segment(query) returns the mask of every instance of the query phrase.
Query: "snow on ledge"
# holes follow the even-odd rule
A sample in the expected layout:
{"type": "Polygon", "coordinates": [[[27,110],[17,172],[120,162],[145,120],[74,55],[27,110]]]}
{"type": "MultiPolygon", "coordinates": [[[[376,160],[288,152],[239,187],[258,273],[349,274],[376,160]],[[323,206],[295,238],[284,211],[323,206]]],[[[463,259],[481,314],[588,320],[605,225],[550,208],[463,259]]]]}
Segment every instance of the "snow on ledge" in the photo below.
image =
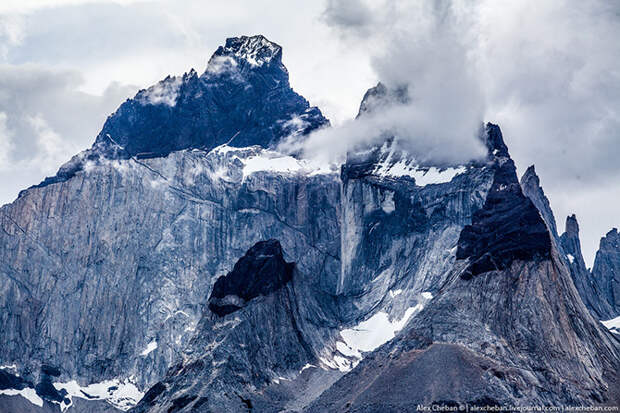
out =
{"type": "Polygon", "coordinates": [[[424,186],[432,184],[440,184],[449,182],[456,176],[462,173],[466,172],[467,168],[463,166],[444,168],[439,168],[434,166],[426,167],[419,166],[416,160],[406,154],[399,158],[396,154],[396,148],[394,144],[388,144],[387,142],[382,145],[381,150],[382,154],[387,154],[383,160],[376,165],[372,173],[381,177],[400,177],[407,176],[413,178],[417,186],[424,186]]]}
{"type": "Polygon", "coordinates": [[[462,173],[466,172],[466,168],[462,166],[455,168],[445,168],[441,169],[434,167],[423,168],[416,165],[414,161],[405,160],[403,159],[391,165],[385,163],[379,164],[373,173],[383,177],[399,177],[406,176],[414,178],[417,186],[424,186],[432,184],[438,184],[450,182],[456,176],[462,173]]]}
{"type": "Polygon", "coordinates": [[[620,316],[613,319],[604,321],[602,320],[601,319],[601,323],[613,333],[618,334],[620,335],[620,316]]]}
{"type": "Polygon", "coordinates": [[[4,395],[13,396],[18,395],[23,397],[31,403],[40,407],[44,406],[43,405],[43,401],[36,393],[35,389],[31,388],[25,388],[21,390],[12,389],[8,389],[0,390],[0,395],[4,395]]]}
{"type": "Polygon", "coordinates": [[[215,155],[225,156],[227,159],[240,161],[243,165],[242,175],[244,180],[251,175],[260,172],[270,172],[278,174],[314,176],[318,175],[337,174],[339,170],[339,165],[324,163],[315,160],[303,159],[298,159],[288,155],[275,151],[262,148],[257,146],[238,148],[229,146],[225,144],[213,149],[209,152],[215,155]]]}
{"type": "Polygon", "coordinates": [[[139,354],[142,356],[146,356],[156,349],[157,349],[158,345],[157,341],[156,340],[152,340],[152,341],[148,343],[146,348],[144,348],[146,349],[139,354]]]}
{"type": "Polygon", "coordinates": [[[244,160],[243,175],[244,179],[251,174],[261,171],[266,171],[287,174],[304,174],[309,176],[334,173],[335,171],[333,165],[322,164],[308,160],[302,159],[297,159],[291,156],[281,154],[277,152],[267,150],[263,150],[258,155],[250,157],[244,160]]]}
{"type": "Polygon", "coordinates": [[[144,395],[130,380],[124,380],[114,379],[96,383],[90,384],[84,387],[80,386],[75,380],[63,383],[53,383],[53,385],[59,392],[62,388],[68,392],[66,397],[70,400],[69,404],[61,403],[60,406],[63,412],[73,405],[72,398],[76,397],[88,400],[103,400],[115,407],[124,411],[128,410],[137,404],[144,395]]]}
{"type": "MultiPolygon", "coordinates": [[[[407,309],[404,314],[400,319],[390,319],[390,317],[385,311],[379,311],[366,320],[351,328],[341,330],[340,333],[341,340],[337,341],[336,346],[337,354],[330,359],[321,357],[321,361],[327,366],[345,372],[349,371],[356,366],[359,361],[363,358],[363,353],[370,352],[374,350],[395,337],[398,332],[404,328],[407,323],[412,317],[423,309],[427,302],[433,298],[431,292],[424,292],[420,294],[418,303],[414,306],[407,309]]],[[[392,298],[402,293],[402,289],[388,292],[392,298]]]]}

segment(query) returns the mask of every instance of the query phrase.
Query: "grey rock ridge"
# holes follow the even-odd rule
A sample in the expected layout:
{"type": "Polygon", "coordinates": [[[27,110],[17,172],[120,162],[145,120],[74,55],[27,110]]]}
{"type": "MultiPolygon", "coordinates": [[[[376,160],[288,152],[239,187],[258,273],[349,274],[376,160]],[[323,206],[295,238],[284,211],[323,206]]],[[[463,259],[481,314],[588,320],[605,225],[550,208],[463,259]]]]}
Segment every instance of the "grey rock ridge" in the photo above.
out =
{"type": "MultiPolygon", "coordinates": [[[[614,307],[615,297],[609,294],[609,290],[603,289],[605,282],[611,283],[613,276],[613,271],[601,271],[597,265],[597,272],[593,274],[586,266],[581,251],[581,246],[579,238],[579,226],[576,216],[567,216],[565,230],[561,237],[561,245],[571,271],[575,285],[581,296],[584,303],[596,318],[602,320],[608,320],[620,315],[620,311],[614,307]],[[599,279],[606,279],[599,283],[599,279]]],[[[601,260],[605,260],[607,252],[602,248],[597,254],[596,261],[600,267],[601,260]]],[[[615,249],[620,252],[620,247],[615,249]]]]}
{"type": "MultiPolygon", "coordinates": [[[[309,132],[329,124],[319,111],[290,89],[279,46],[261,36],[230,38],[214,53],[203,76],[192,71],[180,78],[168,78],[124,103],[107,121],[92,148],[76,156],[42,184],[25,190],[14,203],[0,207],[0,412],[189,412],[414,411],[417,404],[612,405],[619,402],[620,340],[587,311],[612,311],[618,292],[618,234],[611,231],[602,243],[592,274],[584,268],[575,220],[559,238],[551,209],[532,167],[520,183],[498,125],[486,124],[479,135],[489,151],[485,157],[460,165],[417,164],[396,136],[388,136],[373,146],[350,152],[343,166],[328,165],[276,152],[282,139],[304,139],[309,132]],[[597,290],[583,287],[592,278],[597,290]]],[[[368,91],[360,107],[360,118],[378,106],[408,102],[408,90],[380,85],[368,91]]]]}
{"type": "Polygon", "coordinates": [[[613,227],[600,242],[600,247],[596,255],[592,271],[592,275],[604,302],[612,308],[606,315],[610,319],[620,316],[620,235],[617,229],[613,227]]]}
{"type": "Polygon", "coordinates": [[[620,309],[618,305],[618,287],[620,280],[618,276],[619,270],[620,244],[617,237],[617,229],[612,229],[601,241],[600,248],[596,256],[593,269],[588,269],[583,258],[579,236],[579,225],[574,214],[566,218],[565,231],[560,237],[557,232],[555,219],[548,200],[544,193],[534,167],[530,166],[526,171],[521,180],[521,186],[524,193],[538,208],[554,239],[561,260],[568,266],[575,285],[584,303],[596,319],[603,320],[610,320],[620,316],[620,309]]]}

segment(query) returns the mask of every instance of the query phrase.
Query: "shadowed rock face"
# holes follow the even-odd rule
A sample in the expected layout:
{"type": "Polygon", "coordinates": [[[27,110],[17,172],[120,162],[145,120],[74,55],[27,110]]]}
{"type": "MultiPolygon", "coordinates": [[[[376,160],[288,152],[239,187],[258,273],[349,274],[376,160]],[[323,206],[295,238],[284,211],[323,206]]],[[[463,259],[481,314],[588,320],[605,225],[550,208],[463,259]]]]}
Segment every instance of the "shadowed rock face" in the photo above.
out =
{"type": "Polygon", "coordinates": [[[457,259],[469,259],[470,264],[461,277],[467,279],[484,272],[508,268],[516,260],[530,260],[536,257],[549,258],[551,251],[551,240],[549,232],[538,210],[529,198],[524,196],[516,174],[514,162],[510,159],[499,130],[491,124],[487,129],[489,140],[499,153],[506,153],[498,161],[493,182],[483,208],[475,213],[471,225],[465,226],[460,236],[456,255],[457,259]]]}
{"type": "Polygon", "coordinates": [[[140,91],[135,98],[124,103],[106,122],[96,141],[107,143],[109,138],[123,147],[129,154],[152,157],[164,155],[172,151],[190,148],[209,149],[228,142],[230,146],[243,147],[253,145],[268,147],[275,145],[281,138],[292,133],[305,133],[328,123],[317,108],[311,108],[306,100],[291,89],[287,70],[282,63],[282,48],[261,36],[245,37],[231,38],[213,54],[204,73],[200,77],[193,71],[178,78],[167,78],[152,88],[140,91]],[[294,121],[297,117],[299,121],[296,130],[294,121]]]}
{"type": "Polygon", "coordinates": [[[234,312],[247,302],[261,295],[265,296],[281,288],[291,280],[295,264],[285,262],[281,246],[278,240],[270,240],[257,243],[236,263],[232,271],[225,276],[219,278],[214,285],[209,302],[209,309],[220,316],[234,312]]]}

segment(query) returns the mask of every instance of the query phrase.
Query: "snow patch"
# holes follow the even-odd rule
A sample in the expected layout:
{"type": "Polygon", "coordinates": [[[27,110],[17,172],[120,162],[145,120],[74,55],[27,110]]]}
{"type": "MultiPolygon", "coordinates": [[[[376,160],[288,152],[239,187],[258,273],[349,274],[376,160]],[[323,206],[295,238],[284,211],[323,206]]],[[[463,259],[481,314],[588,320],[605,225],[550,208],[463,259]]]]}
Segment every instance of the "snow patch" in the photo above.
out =
{"type": "Polygon", "coordinates": [[[571,264],[574,262],[574,256],[571,254],[566,254],[566,256],[571,264]]]}
{"type": "Polygon", "coordinates": [[[395,209],[394,194],[392,191],[387,191],[384,195],[384,197],[381,203],[381,207],[384,212],[388,214],[392,213],[395,209]]]}
{"type": "Polygon", "coordinates": [[[291,156],[283,155],[275,151],[263,150],[256,155],[240,160],[244,163],[243,174],[243,178],[260,171],[266,171],[284,174],[305,174],[311,176],[322,174],[330,174],[336,172],[336,166],[329,164],[322,164],[314,161],[302,159],[297,159],[291,156]]]}
{"type": "Polygon", "coordinates": [[[344,341],[343,344],[349,348],[349,354],[347,354],[341,350],[342,346],[337,349],[345,355],[352,355],[361,359],[361,352],[367,352],[372,351],[396,336],[394,335],[403,328],[412,315],[418,312],[423,308],[423,304],[419,304],[415,306],[408,308],[402,318],[398,320],[390,320],[388,314],[384,312],[377,312],[373,316],[350,329],[341,330],[340,334],[344,341]]]}
{"type": "Polygon", "coordinates": [[[312,368],[316,368],[316,366],[312,364],[308,363],[307,364],[303,366],[301,370],[300,369],[299,374],[304,373],[302,372],[306,370],[307,369],[312,368]]]}
{"type": "MultiPolygon", "coordinates": [[[[421,311],[429,300],[433,298],[431,292],[424,292],[420,294],[420,300],[415,306],[408,308],[400,319],[390,319],[390,315],[383,311],[379,311],[366,320],[361,322],[356,327],[341,330],[340,333],[341,340],[336,342],[336,349],[340,355],[334,356],[332,360],[325,359],[321,358],[321,361],[330,368],[336,368],[344,372],[348,371],[355,367],[363,357],[363,353],[372,351],[395,337],[396,333],[403,329],[410,319],[414,315],[421,311]]],[[[402,289],[389,291],[389,295],[393,298],[402,293],[402,289]]]]}
{"type": "Polygon", "coordinates": [[[402,289],[399,289],[395,290],[390,290],[389,293],[390,297],[393,298],[401,294],[403,290],[402,289]]]}
{"type": "Polygon", "coordinates": [[[146,356],[156,349],[157,349],[158,345],[157,341],[156,340],[152,340],[152,341],[148,343],[146,349],[143,351],[142,351],[140,355],[142,356],[146,356]]]}
{"type": "Polygon", "coordinates": [[[381,153],[388,153],[382,162],[378,163],[372,173],[382,177],[399,177],[406,176],[414,178],[417,186],[424,186],[432,184],[438,184],[450,182],[456,176],[467,171],[464,166],[447,168],[427,167],[422,167],[418,165],[415,159],[404,157],[397,161],[395,159],[395,148],[392,144],[388,150],[387,141],[381,148],[381,153]]]}
{"type": "Polygon", "coordinates": [[[36,393],[35,389],[31,388],[25,388],[20,390],[12,389],[8,389],[0,390],[0,395],[6,395],[10,396],[19,395],[25,398],[31,403],[40,407],[44,406],[43,405],[43,401],[36,393]]]}
{"type": "Polygon", "coordinates": [[[61,403],[61,410],[64,411],[73,405],[72,398],[76,397],[89,400],[103,400],[117,408],[125,411],[136,405],[144,395],[131,381],[114,379],[115,380],[108,380],[98,383],[94,383],[84,387],[80,386],[75,380],[63,383],[53,383],[53,385],[59,392],[62,388],[68,392],[66,397],[70,400],[69,404],[61,403]]]}
{"type": "Polygon", "coordinates": [[[10,370],[14,372],[18,371],[17,370],[17,365],[15,364],[11,364],[13,365],[2,365],[0,366],[0,370],[10,370]]]}
{"type": "Polygon", "coordinates": [[[620,335],[620,316],[613,319],[604,321],[602,320],[601,319],[601,323],[613,333],[618,334],[620,335]]]}
{"type": "Polygon", "coordinates": [[[393,164],[389,163],[389,156],[387,160],[378,165],[373,172],[373,174],[384,177],[398,177],[407,176],[414,178],[417,186],[424,186],[432,184],[438,184],[450,182],[456,176],[467,171],[463,166],[455,168],[420,167],[415,164],[415,161],[403,159],[393,164]]]}

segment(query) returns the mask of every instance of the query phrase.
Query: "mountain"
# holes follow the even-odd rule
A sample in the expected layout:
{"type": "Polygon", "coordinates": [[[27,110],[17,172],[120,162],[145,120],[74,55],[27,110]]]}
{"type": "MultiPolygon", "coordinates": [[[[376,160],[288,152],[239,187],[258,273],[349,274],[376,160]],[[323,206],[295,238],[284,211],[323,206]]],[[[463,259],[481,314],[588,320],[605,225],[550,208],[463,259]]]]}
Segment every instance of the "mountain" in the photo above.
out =
{"type": "MultiPolygon", "coordinates": [[[[457,165],[420,164],[396,136],[384,136],[371,146],[350,151],[343,165],[328,165],[277,151],[283,139],[303,139],[314,130],[330,125],[320,111],[290,89],[280,47],[261,36],[230,38],[212,56],[204,73],[166,79],[126,101],[106,122],[94,145],[62,166],[56,176],[22,192],[16,201],[0,208],[0,326],[0,412],[80,412],[129,410],[135,412],[415,411],[418,404],[539,405],[613,405],[619,401],[620,340],[588,312],[582,279],[606,280],[603,301],[612,298],[618,248],[613,234],[607,236],[592,274],[584,269],[574,224],[558,237],[551,208],[533,168],[520,181],[498,125],[484,124],[478,136],[487,149],[487,156],[457,165]]],[[[368,91],[360,105],[359,118],[381,107],[410,102],[408,89],[380,84],[368,91]]]]}
{"type": "Polygon", "coordinates": [[[613,317],[614,314],[620,314],[620,312],[614,310],[612,306],[613,298],[606,295],[600,290],[601,286],[597,283],[597,279],[586,266],[582,255],[579,237],[579,227],[576,216],[567,216],[565,230],[561,237],[561,244],[568,261],[576,288],[579,292],[584,303],[596,318],[602,320],[607,320],[613,317]]]}
{"type": "Polygon", "coordinates": [[[597,253],[593,270],[587,269],[581,250],[581,243],[579,237],[579,225],[574,214],[566,218],[565,231],[560,237],[556,227],[555,219],[548,200],[540,184],[540,180],[532,164],[526,171],[521,180],[521,185],[523,192],[536,205],[549,229],[559,253],[559,257],[569,269],[576,288],[586,306],[595,318],[603,321],[612,320],[620,315],[620,309],[617,303],[619,279],[617,275],[619,271],[620,244],[616,235],[617,231],[612,229],[601,241],[600,249],[597,253]]]}
{"type": "Polygon", "coordinates": [[[600,247],[596,255],[592,271],[592,275],[600,293],[604,305],[607,305],[612,308],[604,315],[608,318],[615,318],[620,316],[620,235],[617,229],[613,227],[600,242],[600,247]]]}
{"type": "Polygon", "coordinates": [[[172,152],[187,149],[201,149],[206,151],[223,144],[234,147],[244,147],[257,145],[267,148],[273,147],[284,137],[292,135],[303,135],[315,129],[329,125],[318,108],[310,106],[306,100],[291,89],[287,70],[282,63],[282,48],[262,36],[231,38],[212,55],[203,74],[199,76],[194,70],[177,77],[169,77],[145,90],[139,91],[135,97],[126,101],[107,119],[92,148],[78,155],[61,167],[56,176],[48,178],[38,186],[43,186],[69,179],[79,171],[102,158],[111,159],[127,159],[134,156],[140,159],[162,157],[172,152]]]}
{"type": "MultiPolygon", "coordinates": [[[[523,194],[507,151],[501,149],[488,167],[493,171],[493,182],[482,207],[473,214],[471,224],[464,226],[458,237],[456,257],[431,301],[410,321],[399,335],[368,356],[353,370],[333,385],[312,403],[308,411],[350,411],[361,412],[384,411],[417,411],[417,405],[447,405],[516,406],[530,403],[535,405],[617,403],[618,340],[605,331],[588,313],[572,283],[569,272],[560,257],[541,213],[523,194]]],[[[501,134],[496,126],[488,125],[489,141],[500,147],[501,134]]]]}
{"type": "MultiPolygon", "coordinates": [[[[339,181],[337,171],[264,149],[276,143],[273,130],[283,133],[284,124],[269,124],[252,145],[237,149],[227,136],[228,146],[205,140],[205,148],[188,147],[163,156],[142,158],[104,150],[117,146],[97,143],[89,150],[71,160],[56,177],[24,192],[14,203],[0,207],[0,309],[0,323],[4,332],[0,340],[0,365],[17,367],[6,372],[25,378],[33,389],[47,378],[42,372],[43,365],[54,366],[60,373],[51,380],[59,390],[50,400],[68,406],[86,394],[124,408],[139,400],[146,389],[160,379],[180,354],[199,322],[203,306],[218,275],[225,274],[248,247],[261,240],[277,238],[300,270],[316,275],[315,283],[326,290],[336,283],[339,266],[339,181]],[[63,173],[77,164],[70,177],[63,173]]],[[[220,122],[234,123],[246,105],[252,105],[284,120],[319,112],[284,85],[286,71],[280,63],[281,48],[269,42],[274,57],[262,65],[242,59],[265,59],[261,51],[266,39],[260,37],[232,39],[211,60],[232,53],[241,74],[254,83],[239,86],[240,77],[225,81],[225,72],[194,79],[207,92],[213,81],[214,99],[231,88],[246,89],[262,101],[246,103],[247,95],[241,94],[226,104],[240,108],[240,113],[193,103],[201,111],[220,110],[220,122]],[[294,101],[273,107],[267,104],[276,95],[294,101]],[[266,79],[273,79],[276,72],[282,81],[267,91],[266,79]],[[254,52],[241,46],[260,45],[254,52]]],[[[145,125],[139,116],[150,116],[151,111],[176,110],[163,103],[145,104],[138,102],[145,92],[139,92],[137,98],[122,105],[137,112],[117,111],[106,123],[145,125]]],[[[164,130],[169,123],[168,119],[150,118],[154,129],[164,130]]],[[[320,115],[320,124],[328,122],[320,115]]]]}

